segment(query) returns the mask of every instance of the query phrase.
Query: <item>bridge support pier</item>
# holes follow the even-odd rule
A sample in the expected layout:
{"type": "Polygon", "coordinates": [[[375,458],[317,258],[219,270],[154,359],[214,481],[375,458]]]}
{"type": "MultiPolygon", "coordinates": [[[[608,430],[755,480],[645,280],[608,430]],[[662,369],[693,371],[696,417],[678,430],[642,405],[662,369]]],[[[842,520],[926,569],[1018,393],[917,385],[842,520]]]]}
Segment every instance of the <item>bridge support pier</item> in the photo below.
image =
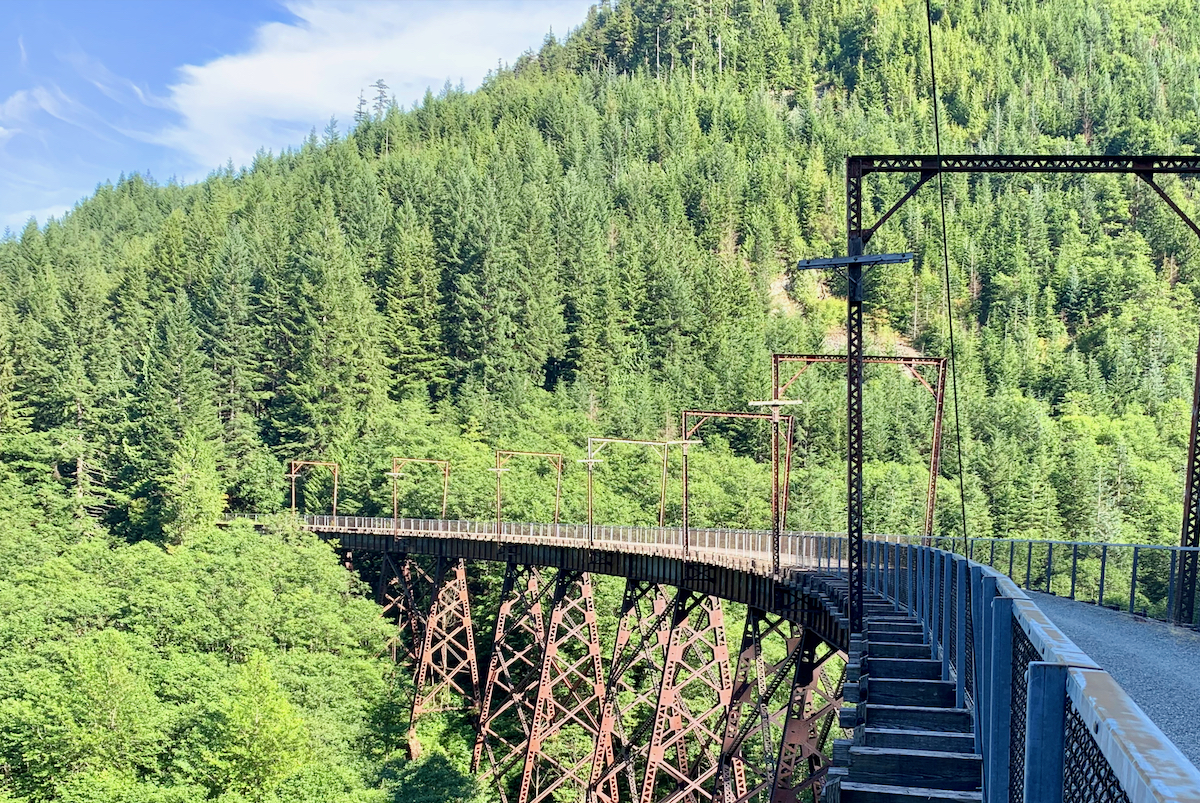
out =
{"type": "Polygon", "coordinates": [[[542,607],[550,587],[542,581],[540,571],[534,567],[509,563],[506,567],[501,599],[494,631],[492,652],[485,681],[471,771],[491,778],[498,788],[500,800],[509,803],[509,790],[506,783],[524,760],[525,747],[531,734],[537,681],[539,677],[545,640],[545,624],[542,607]]]}
{"type": "Polygon", "coordinates": [[[680,588],[673,604],[670,633],[645,774],[640,796],[641,803],[687,801],[691,803],[712,799],[725,713],[732,696],[721,599],[680,588]]]}
{"type": "Polygon", "coordinates": [[[588,803],[616,803],[621,797],[618,790],[624,781],[627,800],[637,800],[640,795],[640,784],[645,775],[650,736],[654,723],[670,631],[670,606],[664,588],[657,583],[631,578],[626,583],[620,613],[619,625],[607,682],[589,789],[588,803]]]}
{"type": "Polygon", "coordinates": [[[554,799],[560,790],[573,788],[582,799],[591,779],[594,751],[601,729],[604,682],[591,579],[588,573],[562,569],[553,583],[545,583],[537,568],[508,563],[483,698],[472,769],[493,780],[503,803],[540,803],[554,799]],[[587,743],[587,751],[546,749],[555,744],[587,743]]]}
{"type": "Polygon", "coordinates": [[[562,746],[577,742],[594,745],[600,732],[601,705],[605,695],[598,629],[590,574],[563,569],[559,571],[554,592],[553,603],[540,670],[531,732],[526,747],[518,802],[539,803],[556,800],[560,789],[575,789],[577,799],[584,797],[590,780],[593,752],[542,749],[556,738],[562,746]]]}
{"type": "Polygon", "coordinates": [[[413,704],[410,721],[410,735],[418,718],[423,714],[454,709],[456,699],[464,700],[471,709],[478,709],[479,676],[464,559],[438,558],[433,579],[430,605],[425,619],[417,668],[413,704]]]}
{"type": "Polygon", "coordinates": [[[409,559],[407,555],[384,552],[376,594],[378,603],[382,606],[382,617],[396,621],[397,631],[389,641],[387,647],[393,661],[398,662],[403,658],[415,664],[423,637],[425,615],[428,609],[428,598],[432,581],[419,564],[409,559]]]}

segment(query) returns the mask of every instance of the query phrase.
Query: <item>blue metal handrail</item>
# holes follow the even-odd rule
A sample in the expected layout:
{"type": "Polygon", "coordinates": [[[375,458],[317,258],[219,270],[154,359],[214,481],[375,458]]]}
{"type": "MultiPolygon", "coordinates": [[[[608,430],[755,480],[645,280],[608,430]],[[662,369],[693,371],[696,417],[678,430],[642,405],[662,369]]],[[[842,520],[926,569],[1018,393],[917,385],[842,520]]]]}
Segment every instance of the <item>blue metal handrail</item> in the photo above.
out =
{"type": "Polygon", "coordinates": [[[945,550],[913,544],[878,543],[868,550],[866,572],[873,589],[922,622],[931,645],[931,657],[942,661],[944,678],[955,680],[958,703],[973,709],[976,743],[984,764],[984,798],[987,803],[1086,801],[1103,798],[1141,803],[1200,800],[1200,773],[1115,681],[1060,631],[1015,583],[995,569],[945,550]]]}

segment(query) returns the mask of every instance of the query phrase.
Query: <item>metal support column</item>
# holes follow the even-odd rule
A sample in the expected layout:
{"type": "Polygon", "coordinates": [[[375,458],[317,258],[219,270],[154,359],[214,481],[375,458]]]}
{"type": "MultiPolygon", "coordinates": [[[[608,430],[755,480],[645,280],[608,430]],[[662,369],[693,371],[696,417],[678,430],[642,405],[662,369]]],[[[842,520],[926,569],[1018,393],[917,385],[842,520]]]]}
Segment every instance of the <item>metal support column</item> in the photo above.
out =
{"type": "Polygon", "coordinates": [[[711,800],[721,740],[721,727],[732,693],[721,599],[680,589],[673,604],[670,635],[662,681],[659,690],[654,725],[649,745],[648,763],[640,795],[640,803],[653,803],[659,800],[711,800]]]}
{"type": "Polygon", "coordinates": [[[464,702],[471,710],[478,707],[479,676],[464,559],[453,560],[438,557],[429,611],[426,617],[417,667],[413,705],[411,711],[409,730],[412,735],[417,720],[422,714],[462,708],[464,702]]]}
{"type": "Polygon", "coordinates": [[[663,587],[656,583],[631,578],[626,581],[613,657],[610,665],[587,799],[588,803],[617,803],[618,799],[634,800],[639,797],[649,750],[649,737],[654,724],[657,701],[670,631],[670,605],[663,587]],[[618,787],[625,788],[625,794],[619,794],[618,787]]]}
{"type": "Polygon", "coordinates": [[[544,803],[574,792],[573,799],[582,799],[589,784],[595,743],[600,730],[601,704],[605,696],[597,620],[589,573],[559,570],[555,586],[552,609],[540,668],[533,719],[524,757],[517,803],[544,803]],[[587,743],[587,749],[569,749],[572,744],[587,743]],[[556,750],[543,750],[546,743],[555,743],[556,750]]]}

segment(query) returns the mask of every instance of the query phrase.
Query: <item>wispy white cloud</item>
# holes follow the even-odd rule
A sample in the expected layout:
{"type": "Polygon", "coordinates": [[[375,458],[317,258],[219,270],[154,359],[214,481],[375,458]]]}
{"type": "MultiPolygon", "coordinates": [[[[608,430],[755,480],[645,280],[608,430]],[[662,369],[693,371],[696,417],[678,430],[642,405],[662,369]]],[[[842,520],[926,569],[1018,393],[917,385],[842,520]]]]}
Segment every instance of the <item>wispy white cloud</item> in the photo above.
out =
{"type": "Polygon", "coordinates": [[[80,50],[75,50],[67,53],[59,54],[60,59],[74,68],[80,77],[108,98],[126,107],[143,106],[155,109],[172,109],[170,99],[161,98],[130,80],[114,73],[101,61],[80,50]]]}
{"type": "Polygon", "coordinates": [[[23,69],[28,66],[28,58],[24,42],[23,36],[18,36],[17,40],[19,52],[20,64],[23,69]]]}
{"type": "Polygon", "coordinates": [[[286,5],[297,20],[289,23],[273,22],[259,27],[250,50],[180,69],[180,81],[170,87],[170,104],[180,119],[157,134],[155,140],[189,155],[195,171],[206,171],[232,158],[235,163],[247,164],[260,147],[275,149],[297,144],[314,126],[320,128],[332,115],[345,119],[352,113],[359,93],[383,77],[400,103],[407,105],[420,98],[428,87],[439,89],[447,80],[473,87],[501,61],[511,61],[528,48],[537,47],[550,28],[561,34],[584,18],[589,0],[496,3],[426,2],[389,3],[361,0],[332,4],[296,0],[286,5]]]}

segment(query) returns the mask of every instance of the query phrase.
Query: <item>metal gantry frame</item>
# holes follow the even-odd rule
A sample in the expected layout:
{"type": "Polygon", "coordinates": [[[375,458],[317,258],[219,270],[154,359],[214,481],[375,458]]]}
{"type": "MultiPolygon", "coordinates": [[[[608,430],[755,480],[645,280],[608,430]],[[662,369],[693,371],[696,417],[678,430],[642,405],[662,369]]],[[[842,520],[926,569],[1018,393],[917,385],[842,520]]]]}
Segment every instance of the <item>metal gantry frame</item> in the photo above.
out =
{"type": "MultiPolygon", "coordinates": [[[[894,357],[866,355],[863,359],[865,364],[892,364],[902,366],[923,386],[931,393],[935,402],[929,473],[927,489],[923,535],[927,546],[933,530],[937,483],[939,473],[943,431],[943,419],[945,388],[948,359],[935,357],[894,357]],[[938,370],[933,385],[919,372],[918,367],[933,367],[938,370]]],[[[772,354],[773,399],[782,399],[793,383],[814,364],[847,362],[845,355],[791,354],[772,354]],[[798,363],[802,366],[785,381],[781,381],[780,367],[785,363],[798,363]]]]}
{"type": "Polygon", "coordinates": [[[683,444],[683,441],[658,441],[604,437],[587,437],[587,458],[576,461],[585,464],[587,471],[586,491],[588,547],[594,546],[593,472],[595,465],[604,461],[598,455],[607,445],[614,444],[642,446],[650,448],[661,461],[660,492],[658,525],[661,529],[665,524],[665,514],[669,447],[683,444]]]}
{"type": "Polygon", "coordinates": [[[447,514],[448,491],[451,469],[451,464],[449,460],[438,459],[398,457],[392,456],[392,471],[387,474],[392,480],[393,521],[397,530],[399,529],[398,503],[398,479],[403,476],[402,469],[409,464],[427,464],[438,465],[441,469],[443,483],[442,488],[441,518],[445,521],[447,514]]]}
{"type": "MultiPolygon", "coordinates": [[[[881,226],[926,183],[940,173],[990,173],[1013,174],[1048,173],[1073,174],[1121,174],[1134,175],[1152,188],[1199,238],[1200,227],[1166,192],[1156,179],[1161,175],[1200,175],[1200,157],[1152,155],[1120,156],[989,155],[857,155],[847,157],[846,167],[847,227],[847,254],[850,259],[862,256],[866,245],[881,226]],[[915,174],[917,178],[903,196],[889,207],[873,225],[865,226],[863,218],[863,181],[871,173],[890,174],[915,174]]],[[[1198,341],[1184,498],[1184,513],[1181,531],[1181,547],[1200,547],[1200,463],[1197,459],[1197,439],[1200,428],[1200,345],[1198,341]]],[[[1197,577],[1200,572],[1200,553],[1192,552],[1179,563],[1181,593],[1176,600],[1175,621],[1190,622],[1194,619],[1197,577]]],[[[861,344],[861,268],[849,271],[850,297],[859,296],[859,308],[856,316],[852,300],[848,316],[848,345],[853,341],[855,327],[861,344]]],[[[849,426],[853,435],[855,414],[861,427],[861,399],[853,397],[854,369],[852,364],[847,371],[850,376],[849,426]]],[[[856,460],[851,445],[849,479],[851,504],[855,503],[855,472],[861,489],[861,459],[856,460]]],[[[859,539],[857,550],[851,543],[851,577],[861,577],[861,543],[859,539]]],[[[857,501],[861,512],[861,492],[857,501]]]]}
{"type": "Polygon", "coordinates": [[[553,523],[557,527],[559,522],[562,484],[562,475],[564,468],[564,456],[559,453],[550,453],[510,450],[496,450],[495,467],[490,469],[496,473],[496,532],[500,533],[502,522],[502,488],[501,479],[503,473],[511,469],[504,468],[508,461],[514,457],[530,457],[547,459],[556,470],[555,502],[553,523]]]}
{"type": "Polygon", "coordinates": [[[785,462],[790,471],[794,423],[793,416],[780,416],[778,405],[774,405],[771,413],[724,411],[686,410],[681,412],[682,486],[682,507],[681,511],[682,527],[683,555],[685,562],[690,556],[688,462],[688,446],[697,442],[691,438],[704,423],[714,418],[769,421],[772,425],[771,450],[772,454],[772,571],[778,575],[780,556],[780,540],[785,522],[789,481],[790,476],[780,479],[780,425],[785,418],[787,426],[785,462]],[[694,419],[690,427],[688,422],[694,419]]]}
{"type": "Polygon", "coordinates": [[[332,507],[332,515],[336,519],[337,510],[339,475],[339,466],[338,462],[324,461],[292,460],[290,464],[290,471],[286,476],[291,480],[291,513],[296,514],[296,481],[300,474],[301,469],[307,467],[326,467],[331,469],[333,480],[332,507]]]}
{"type": "Polygon", "coordinates": [[[863,454],[863,438],[862,392],[864,369],[863,306],[863,271],[865,267],[911,261],[912,253],[887,254],[863,256],[859,247],[857,254],[852,250],[850,256],[827,259],[804,260],[798,263],[798,269],[834,269],[847,278],[847,434],[847,530],[848,610],[851,630],[856,633],[863,630],[863,454]]]}

